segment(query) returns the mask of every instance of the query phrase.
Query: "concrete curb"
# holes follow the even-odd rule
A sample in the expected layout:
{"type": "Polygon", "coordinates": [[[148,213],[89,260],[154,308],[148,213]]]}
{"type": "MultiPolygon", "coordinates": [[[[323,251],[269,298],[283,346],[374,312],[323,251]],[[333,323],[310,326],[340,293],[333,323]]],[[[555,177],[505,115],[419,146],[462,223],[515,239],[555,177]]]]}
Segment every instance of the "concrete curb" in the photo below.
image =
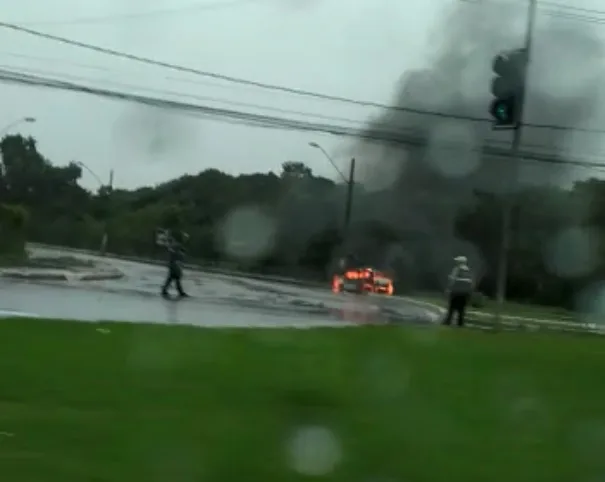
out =
{"type": "MultiPolygon", "coordinates": [[[[596,323],[589,323],[578,321],[566,321],[554,319],[529,317],[524,317],[513,315],[503,315],[501,323],[504,327],[516,327],[521,325],[529,327],[539,328],[540,327],[565,331],[584,331],[599,334],[603,334],[605,328],[596,323]]],[[[405,299],[411,303],[431,309],[442,317],[446,312],[445,308],[435,304],[406,297],[405,299]]],[[[469,310],[467,313],[473,317],[485,320],[493,317],[492,313],[475,310],[469,310]]]]}
{"type": "Polygon", "coordinates": [[[411,297],[407,296],[401,296],[400,298],[406,301],[416,305],[430,310],[436,313],[441,314],[445,314],[445,309],[439,305],[423,301],[417,300],[411,297]]]}
{"type": "Polygon", "coordinates": [[[107,272],[93,273],[95,272],[88,273],[84,273],[77,276],[77,281],[95,281],[110,280],[114,280],[121,279],[125,277],[124,273],[118,271],[113,272],[107,272]]]}
{"type": "Polygon", "coordinates": [[[4,271],[0,273],[0,277],[4,278],[26,280],[53,281],[68,281],[68,277],[67,273],[58,273],[54,272],[46,273],[43,272],[31,273],[16,271],[4,271]]]}
{"type": "MultiPolygon", "coordinates": [[[[287,283],[292,285],[316,288],[329,286],[329,282],[323,283],[273,275],[267,275],[242,271],[225,269],[197,264],[186,263],[183,268],[193,271],[230,276],[235,276],[248,279],[253,279],[261,281],[287,283]]],[[[97,251],[66,247],[36,243],[28,243],[29,246],[43,249],[58,250],[103,258],[134,262],[152,265],[162,266],[166,263],[155,259],[116,254],[107,252],[104,257],[97,251]]]]}
{"type": "Polygon", "coordinates": [[[45,272],[41,271],[31,272],[30,273],[26,272],[10,270],[10,271],[0,271],[0,277],[10,279],[37,281],[91,281],[114,280],[123,278],[125,275],[121,272],[117,271],[111,272],[87,272],[83,273],[63,272],[45,272]]]}

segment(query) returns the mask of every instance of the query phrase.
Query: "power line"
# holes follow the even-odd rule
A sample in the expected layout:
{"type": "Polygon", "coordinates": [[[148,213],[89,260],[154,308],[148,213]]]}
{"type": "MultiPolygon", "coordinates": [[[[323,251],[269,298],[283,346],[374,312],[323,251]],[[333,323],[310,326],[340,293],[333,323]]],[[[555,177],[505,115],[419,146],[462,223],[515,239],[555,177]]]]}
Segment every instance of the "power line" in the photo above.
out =
{"type": "MultiPolygon", "coordinates": [[[[153,107],[174,110],[198,117],[217,119],[223,122],[234,123],[267,128],[297,131],[320,132],[340,136],[345,136],[385,143],[425,148],[428,144],[427,139],[398,132],[367,129],[359,129],[331,124],[319,123],[213,107],[205,105],[199,105],[129,93],[80,85],[73,83],[0,69],[0,81],[15,84],[85,93],[106,98],[137,103],[153,107]]],[[[518,157],[526,161],[601,170],[605,168],[605,164],[579,159],[563,159],[533,152],[521,151],[518,157]]],[[[455,150],[462,153],[479,152],[484,155],[510,160],[511,155],[508,149],[492,145],[488,145],[475,149],[467,149],[455,144],[449,146],[443,145],[442,150],[451,152],[455,150]]]]}
{"type": "MultiPolygon", "coordinates": [[[[62,64],[80,69],[90,70],[100,72],[118,74],[130,76],[138,76],[137,72],[112,69],[106,66],[97,65],[86,63],[72,61],[64,58],[41,56],[9,51],[0,51],[0,56],[5,56],[12,57],[17,59],[30,60],[52,64],[54,66],[62,64]]],[[[163,79],[171,82],[188,83],[192,83],[196,85],[201,85],[222,88],[233,88],[233,86],[228,84],[207,80],[197,79],[194,81],[176,76],[164,76],[163,79]]]]}
{"type": "Polygon", "coordinates": [[[571,20],[585,23],[594,24],[603,24],[605,21],[605,17],[598,17],[586,15],[575,13],[571,10],[570,11],[560,10],[547,10],[543,13],[548,16],[571,20]]]}
{"type": "MultiPolygon", "coordinates": [[[[41,32],[9,23],[0,22],[1,27],[93,51],[142,63],[221,80],[238,84],[252,86],[270,90],[275,90],[303,96],[369,107],[374,107],[386,110],[392,110],[411,114],[426,115],[457,120],[485,123],[491,123],[490,119],[461,115],[457,115],[441,112],[397,106],[390,106],[385,104],[330,95],[249,80],[187,67],[155,60],[81,42],[41,32]]],[[[546,124],[536,124],[528,123],[524,126],[532,128],[566,131],[576,131],[588,133],[601,134],[605,133],[604,129],[585,128],[546,124]]],[[[459,0],[477,4],[478,0],[459,0]]]]}
{"type": "Polygon", "coordinates": [[[375,102],[330,95],[294,88],[260,82],[192,68],[148,58],[90,44],[54,35],[41,32],[14,24],[4,22],[0,22],[0,27],[69,45],[141,63],[205,77],[217,79],[237,84],[252,86],[268,90],[279,91],[297,95],[367,107],[371,107],[389,110],[394,110],[413,114],[428,115],[475,122],[492,122],[488,119],[447,113],[387,105],[375,102]]]}
{"type": "MultiPolygon", "coordinates": [[[[222,0],[224,1],[202,2],[196,2],[178,7],[157,9],[142,12],[128,13],[121,13],[105,15],[80,17],[66,20],[50,21],[43,21],[11,22],[24,26],[55,26],[76,25],[93,24],[137,20],[143,20],[163,16],[177,15],[199,11],[211,11],[240,6],[247,6],[257,2],[260,0],[222,0]]],[[[551,10],[546,13],[549,15],[558,16],[592,23],[593,20],[602,20],[595,17],[591,17],[586,15],[571,15],[566,12],[577,12],[593,14],[601,14],[605,15],[605,11],[594,9],[571,6],[556,2],[553,2],[544,0],[539,3],[540,8],[543,5],[557,8],[559,10],[551,10]]],[[[460,0],[472,3],[485,3],[484,0],[460,0]]],[[[599,21],[594,23],[602,23],[599,21]]]]}
{"type": "MultiPolygon", "coordinates": [[[[321,124],[281,117],[272,117],[266,115],[187,103],[180,101],[149,97],[143,95],[83,85],[73,82],[5,69],[0,68],[0,80],[13,83],[86,93],[103,97],[135,102],[156,107],[214,116],[218,118],[225,118],[249,121],[268,126],[290,127],[296,130],[313,130],[340,135],[355,135],[362,132],[364,126],[354,127],[345,127],[328,124],[321,124]]],[[[303,115],[316,115],[303,112],[289,111],[290,114],[303,115]]],[[[387,134],[394,137],[395,131],[387,134]]],[[[263,108],[267,107],[257,106],[263,108]]]]}
{"type": "MultiPolygon", "coordinates": [[[[0,27],[92,51],[149,65],[230,82],[236,84],[251,86],[268,90],[279,91],[291,94],[361,106],[379,108],[384,110],[401,112],[410,114],[425,115],[436,117],[480,123],[492,123],[490,119],[485,118],[434,111],[398,106],[393,106],[375,102],[325,94],[294,88],[255,81],[188,67],[152,59],[94,45],[42,32],[17,25],[4,22],[0,22],[0,27]]],[[[605,130],[543,124],[532,124],[528,123],[524,126],[535,128],[585,132],[603,134],[605,130]]],[[[460,0],[474,2],[477,0],[460,0]]]]}
{"type": "MultiPolygon", "coordinates": [[[[204,96],[162,89],[152,88],[104,79],[103,83],[122,89],[133,89],[138,92],[148,92],[156,95],[181,97],[195,100],[256,109],[298,116],[312,117],[319,119],[340,122],[345,122],[349,124],[358,124],[358,121],[347,118],[291,109],[286,109],[259,104],[238,101],[210,96],[204,96]]],[[[54,80],[63,80],[81,82],[92,82],[90,78],[38,69],[0,64],[0,68],[8,71],[47,76],[53,76],[54,80]],[[61,75],[60,79],[56,75],[61,75]]],[[[552,145],[523,142],[526,148],[552,151],[552,145]]],[[[396,125],[398,132],[404,132],[414,135],[421,136],[418,131],[406,126],[396,125]]],[[[75,64],[82,67],[112,73],[111,69],[85,64],[75,64]]],[[[388,130],[393,128],[393,124],[379,123],[373,122],[374,128],[384,128],[388,130]]],[[[42,57],[36,57],[26,56],[33,59],[46,60],[56,63],[60,59],[49,59],[42,57]]],[[[488,141],[494,144],[508,145],[507,141],[500,141],[492,139],[488,141]]],[[[183,79],[168,77],[169,81],[182,81],[183,79]]],[[[367,123],[364,122],[358,127],[362,130],[367,123]]],[[[95,83],[99,81],[94,79],[95,83]]]]}
{"type": "MultiPolygon", "coordinates": [[[[543,1],[538,3],[538,5],[544,15],[577,21],[588,23],[599,24],[605,23],[605,15],[605,11],[570,6],[555,2],[543,1]],[[592,15],[585,15],[589,13],[601,15],[604,15],[604,17],[599,17],[592,15]],[[556,9],[548,8],[548,6],[557,7],[556,9]],[[546,9],[543,5],[547,5],[546,9]]],[[[458,0],[461,2],[482,6],[489,5],[504,4],[504,1],[490,0],[458,0]]],[[[524,9],[526,1],[521,0],[517,0],[515,3],[523,4],[524,9]]]]}
{"type": "Polygon", "coordinates": [[[111,72],[111,70],[106,67],[86,63],[76,62],[62,58],[52,57],[47,57],[43,56],[26,54],[18,52],[6,51],[0,51],[0,56],[5,56],[12,57],[17,59],[30,60],[41,62],[50,63],[54,65],[61,64],[73,67],[90,70],[105,72],[111,72]]]}
{"type": "MultiPolygon", "coordinates": [[[[109,73],[124,73],[119,71],[114,70],[101,66],[71,61],[63,59],[45,57],[5,51],[0,51],[0,55],[5,55],[13,57],[46,62],[54,64],[61,63],[79,68],[104,72],[109,73]]],[[[601,129],[581,127],[573,127],[550,124],[528,123],[523,126],[536,129],[545,129],[559,131],[573,131],[594,134],[605,134],[605,129],[601,129]]],[[[245,103],[222,99],[171,92],[171,94],[182,95],[200,100],[210,100],[235,105],[260,108],[270,110],[277,112],[294,113],[296,112],[290,109],[280,109],[257,104],[245,103]]],[[[196,85],[208,85],[216,87],[225,87],[225,84],[216,84],[199,80],[195,80],[178,77],[167,76],[163,78],[172,82],[186,83],[196,85]]],[[[326,116],[299,112],[300,114],[305,115],[324,117],[327,119],[337,120],[341,121],[346,119],[333,116],[326,116]]],[[[396,107],[384,105],[384,109],[407,109],[403,107],[396,107]]],[[[422,110],[423,115],[431,115],[431,111],[422,110]]],[[[148,91],[162,92],[156,89],[142,88],[148,91]]],[[[50,74],[46,71],[36,70],[40,74],[50,74]]],[[[536,144],[531,147],[549,147],[536,144]]],[[[30,68],[19,67],[19,68],[34,71],[30,68]]],[[[78,80],[83,80],[83,78],[77,78],[70,76],[78,80]]],[[[141,87],[131,85],[127,86],[139,88],[141,87]]],[[[5,68],[16,68],[4,65],[5,68]]],[[[491,120],[485,119],[485,122],[491,122],[491,120]]],[[[120,85],[113,81],[114,85],[120,85]]],[[[57,73],[51,73],[53,76],[57,73]]]]}
{"type": "Polygon", "coordinates": [[[75,25],[94,24],[121,21],[143,20],[162,16],[179,15],[187,13],[202,12],[207,12],[240,6],[248,6],[263,0],[223,0],[221,1],[214,1],[196,2],[178,7],[156,9],[142,12],[130,13],[122,13],[105,15],[81,17],[66,20],[52,21],[14,22],[16,24],[27,26],[58,26],[75,25]]]}
{"type": "MultiPolygon", "coordinates": [[[[104,79],[104,84],[109,84],[121,89],[134,89],[137,91],[143,91],[164,96],[174,96],[202,101],[263,110],[292,115],[310,117],[314,117],[318,119],[333,121],[350,123],[354,124],[359,122],[348,118],[321,114],[290,109],[286,109],[253,103],[236,101],[229,99],[224,99],[211,96],[203,96],[162,89],[151,88],[104,79]]],[[[20,73],[48,76],[57,76],[57,72],[27,67],[17,67],[10,65],[0,64],[0,70],[16,72],[15,68],[19,69],[20,73]]],[[[59,74],[63,77],[60,79],[54,77],[54,80],[61,81],[91,82],[91,79],[80,76],[68,74],[59,74]]],[[[384,124],[379,124],[379,126],[392,127],[384,124]]],[[[360,128],[364,128],[361,124],[360,128]]]]}
{"type": "Polygon", "coordinates": [[[538,7],[542,4],[550,6],[556,7],[567,10],[576,11],[594,14],[601,14],[605,15],[605,11],[596,9],[572,6],[560,3],[547,0],[542,0],[538,2],[538,7]]]}

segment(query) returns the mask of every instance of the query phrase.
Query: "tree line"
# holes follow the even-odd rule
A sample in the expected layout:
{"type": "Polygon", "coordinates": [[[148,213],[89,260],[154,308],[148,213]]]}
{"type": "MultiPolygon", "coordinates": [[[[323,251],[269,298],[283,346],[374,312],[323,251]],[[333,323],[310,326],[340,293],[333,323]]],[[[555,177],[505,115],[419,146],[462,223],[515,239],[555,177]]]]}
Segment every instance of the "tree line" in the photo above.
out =
{"type": "MultiPolygon", "coordinates": [[[[294,161],[284,162],[280,173],[261,173],[233,176],[212,168],[193,175],[185,175],[156,186],[125,190],[103,186],[91,193],[78,184],[83,170],[75,161],[64,167],[56,166],[39,151],[34,138],[13,135],[4,137],[0,144],[0,253],[13,255],[23,250],[25,240],[88,249],[99,249],[106,233],[108,252],[155,257],[165,256],[153,240],[156,228],[179,229],[189,233],[187,249],[190,258],[210,265],[326,280],[342,255],[354,253],[365,263],[393,273],[398,292],[442,290],[453,255],[466,254],[481,277],[479,289],[488,296],[494,296],[503,204],[500,196],[475,189],[465,190],[464,202],[449,202],[465,180],[451,180],[421,169],[383,190],[369,190],[361,183],[355,186],[351,223],[346,230],[343,224],[347,186],[316,175],[307,165],[294,161]]],[[[605,199],[605,182],[593,178],[567,189],[556,187],[528,187],[515,193],[507,293],[511,299],[577,308],[579,298],[597,288],[605,277],[605,262],[602,255],[605,230],[605,214],[600,207],[605,199]]]]}

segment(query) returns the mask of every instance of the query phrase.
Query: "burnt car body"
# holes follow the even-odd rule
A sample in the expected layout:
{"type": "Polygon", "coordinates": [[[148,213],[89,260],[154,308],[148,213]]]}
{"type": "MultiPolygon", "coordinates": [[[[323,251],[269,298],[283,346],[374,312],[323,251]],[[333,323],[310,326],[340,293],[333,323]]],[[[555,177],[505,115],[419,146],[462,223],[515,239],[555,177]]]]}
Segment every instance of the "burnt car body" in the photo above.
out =
{"type": "Polygon", "coordinates": [[[393,280],[384,273],[367,267],[355,268],[349,269],[340,274],[334,274],[332,282],[332,292],[339,293],[345,292],[361,294],[366,293],[373,293],[382,294],[390,296],[394,294],[393,280]]]}

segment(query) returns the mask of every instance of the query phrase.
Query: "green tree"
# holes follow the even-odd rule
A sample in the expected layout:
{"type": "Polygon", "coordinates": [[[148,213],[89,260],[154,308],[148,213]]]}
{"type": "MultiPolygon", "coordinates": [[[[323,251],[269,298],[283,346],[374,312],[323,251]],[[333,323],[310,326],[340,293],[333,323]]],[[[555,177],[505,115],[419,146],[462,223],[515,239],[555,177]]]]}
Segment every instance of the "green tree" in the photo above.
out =
{"type": "MultiPolygon", "coordinates": [[[[421,156],[413,161],[413,169],[406,170],[385,189],[366,192],[361,184],[356,185],[352,224],[343,240],[342,225],[346,188],[316,175],[304,163],[293,161],[284,162],[280,174],[258,173],[234,176],[212,169],[134,190],[102,189],[92,194],[79,185],[81,171],[79,165],[55,166],[38,151],[35,139],[18,136],[6,136],[0,143],[1,162],[0,167],[0,250],[22,250],[25,239],[42,242],[97,249],[105,229],[110,232],[108,251],[149,256],[164,255],[155,247],[153,236],[157,227],[181,229],[190,234],[188,250],[189,256],[207,263],[231,266],[242,261],[233,259],[222,235],[226,222],[242,209],[254,208],[264,213],[275,232],[271,251],[262,254],[262,259],[247,260],[244,268],[284,274],[311,276],[325,280],[334,259],[351,249],[369,263],[383,269],[391,269],[402,289],[441,290],[452,257],[466,246],[472,248],[468,254],[483,275],[481,290],[491,296],[495,291],[498,251],[501,234],[502,198],[484,191],[473,192],[469,179],[452,179],[435,171],[421,156]]],[[[605,181],[594,179],[577,184],[571,189],[530,187],[516,195],[507,293],[514,299],[572,306],[580,293],[605,278],[605,181]],[[544,251],[561,232],[575,227],[590,230],[597,252],[588,271],[580,276],[570,277],[554,272],[544,251]]]]}
{"type": "Polygon", "coordinates": [[[284,179],[290,178],[293,179],[300,179],[309,178],[313,176],[312,170],[308,166],[301,162],[293,161],[287,161],[282,164],[282,168],[281,177],[284,179]]]}
{"type": "Polygon", "coordinates": [[[19,257],[25,255],[25,230],[28,219],[28,213],[26,209],[18,205],[0,204],[0,257],[6,256],[19,257]]]}

